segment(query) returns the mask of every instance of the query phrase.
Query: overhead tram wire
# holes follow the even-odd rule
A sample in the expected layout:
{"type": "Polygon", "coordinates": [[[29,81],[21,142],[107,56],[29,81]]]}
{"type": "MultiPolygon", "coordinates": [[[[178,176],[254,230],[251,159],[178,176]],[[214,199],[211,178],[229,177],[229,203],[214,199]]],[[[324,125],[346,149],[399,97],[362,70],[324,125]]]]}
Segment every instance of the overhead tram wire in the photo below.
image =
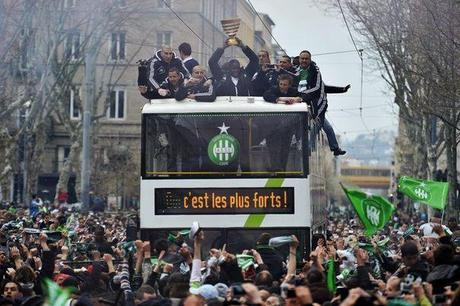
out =
{"type": "Polygon", "coordinates": [[[358,49],[354,39],[351,33],[351,31],[350,29],[344,13],[343,9],[341,5],[340,0],[337,0],[338,5],[340,9],[342,17],[343,17],[344,21],[345,24],[350,37],[354,46],[355,50],[360,58],[362,58],[362,53],[363,49],[358,49]]]}
{"type": "Polygon", "coordinates": [[[331,55],[347,53],[356,52],[356,50],[355,49],[351,50],[339,51],[329,52],[314,54],[311,55],[313,56],[317,57],[315,56],[331,55]]]}
{"type": "Polygon", "coordinates": [[[212,50],[212,47],[205,42],[188,24],[175,12],[167,2],[166,0],[161,0],[176,17],[192,32],[205,46],[212,50]]]}
{"type": "MultiPolygon", "coordinates": [[[[360,107],[351,107],[349,108],[340,108],[328,109],[329,113],[331,111],[348,111],[359,110],[362,108],[360,107]]],[[[387,106],[389,104],[380,104],[376,105],[372,105],[364,107],[362,107],[368,109],[373,108],[379,108],[383,106],[387,106]]]]}
{"type": "Polygon", "coordinates": [[[268,27],[259,14],[255,8],[250,0],[247,0],[250,6],[261,22],[267,30],[270,35],[276,43],[280,49],[281,50],[287,55],[287,53],[285,49],[281,47],[281,46],[277,40],[273,35],[270,28],[268,27]]]}
{"type": "Polygon", "coordinates": [[[360,115],[361,121],[366,130],[370,131],[365,122],[362,115],[363,103],[363,53],[364,49],[358,49],[358,48],[352,34],[347,20],[341,4],[340,0],[336,0],[338,5],[345,24],[349,35],[351,39],[355,49],[359,57],[361,62],[360,77],[360,115]]]}

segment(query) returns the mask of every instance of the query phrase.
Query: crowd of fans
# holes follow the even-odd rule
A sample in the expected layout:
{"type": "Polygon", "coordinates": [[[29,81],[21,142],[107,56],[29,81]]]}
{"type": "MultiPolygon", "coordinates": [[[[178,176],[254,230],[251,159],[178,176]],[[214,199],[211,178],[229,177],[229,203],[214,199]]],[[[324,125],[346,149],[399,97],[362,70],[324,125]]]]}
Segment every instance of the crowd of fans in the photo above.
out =
{"type": "Polygon", "coordinates": [[[339,147],[333,128],[324,116],[328,106],[327,93],[343,93],[348,91],[350,85],[343,87],[328,86],[324,84],[319,68],[311,59],[310,51],[304,50],[298,55],[298,63],[294,63],[288,55],[282,56],[277,64],[272,64],[269,54],[266,50],[260,50],[258,54],[236,37],[238,47],[248,59],[248,63],[244,68],[237,59],[232,59],[220,65],[219,63],[224,53],[226,48],[230,47],[229,40],[225,41],[222,48],[217,48],[209,60],[209,70],[213,76],[206,76],[206,69],[191,57],[192,50],[190,44],[182,43],[179,47],[180,58],[175,55],[170,46],[163,46],[161,50],[156,51],[152,58],[139,61],[138,87],[141,95],[147,99],[155,99],[174,98],[179,101],[190,99],[200,102],[214,102],[217,96],[261,96],[268,102],[275,103],[290,104],[306,102],[310,107],[312,116],[326,134],[331,151],[336,155],[343,155],[347,153],[339,147]]]}
{"type": "Polygon", "coordinates": [[[208,244],[206,230],[194,224],[191,230],[172,232],[166,237],[148,241],[137,240],[138,235],[137,214],[95,213],[85,214],[56,209],[42,210],[31,218],[29,210],[10,208],[0,210],[0,276],[2,283],[0,305],[42,305],[45,301],[49,305],[269,305],[460,305],[460,288],[459,248],[460,230],[454,218],[450,219],[447,226],[442,226],[439,216],[435,215],[429,222],[400,213],[377,236],[365,237],[359,223],[345,218],[330,219],[326,234],[313,234],[311,253],[306,254],[295,236],[276,237],[264,232],[250,249],[244,250],[238,246],[212,245],[210,249],[203,249],[208,244]],[[56,294],[66,303],[58,304],[56,294]]]}

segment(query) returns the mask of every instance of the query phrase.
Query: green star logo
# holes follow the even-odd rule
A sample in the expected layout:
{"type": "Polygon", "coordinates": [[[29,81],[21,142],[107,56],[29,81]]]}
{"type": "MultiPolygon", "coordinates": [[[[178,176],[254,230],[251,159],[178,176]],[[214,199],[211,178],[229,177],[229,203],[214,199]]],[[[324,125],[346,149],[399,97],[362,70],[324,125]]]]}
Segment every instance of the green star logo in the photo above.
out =
{"type": "Polygon", "coordinates": [[[221,127],[217,127],[220,129],[220,133],[211,139],[208,145],[208,156],[211,161],[215,164],[220,166],[224,166],[229,164],[238,158],[240,145],[237,139],[231,135],[228,134],[228,130],[231,126],[225,126],[224,122],[221,127]]]}

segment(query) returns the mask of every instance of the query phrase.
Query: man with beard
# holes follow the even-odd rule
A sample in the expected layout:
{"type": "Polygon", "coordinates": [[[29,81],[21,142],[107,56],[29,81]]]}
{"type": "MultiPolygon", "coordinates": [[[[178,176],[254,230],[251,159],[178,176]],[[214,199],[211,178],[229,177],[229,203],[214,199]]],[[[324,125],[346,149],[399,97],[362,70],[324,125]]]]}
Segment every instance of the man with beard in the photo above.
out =
{"type": "Polygon", "coordinates": [[[347,154],[346,152],[339,147],[333,128],[325,117],[328,104],[327,97],[327,93],[342,93],[347,92],[350,87],[350,85],[343,87],[328,86],[324,84],[319,68],[315,62],[311,61],[311,55],[309,51],[305,50],[300,53],[299,57],[300,63],[297,69],[297,76],[298,90],[302,99],[308,103],[311,107],[313,118],[318,119],[319,126],[325,131],[330,149],[335,156],[347,154]]]}

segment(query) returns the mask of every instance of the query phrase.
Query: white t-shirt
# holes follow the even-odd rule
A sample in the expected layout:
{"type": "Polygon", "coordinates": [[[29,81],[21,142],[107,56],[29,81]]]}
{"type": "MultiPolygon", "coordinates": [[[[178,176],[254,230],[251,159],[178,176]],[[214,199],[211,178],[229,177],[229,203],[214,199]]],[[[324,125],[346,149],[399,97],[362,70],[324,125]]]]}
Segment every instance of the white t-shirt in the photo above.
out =
{"type": "MultiPolygon", "coordinates": [[[[433,231],[433,227],[436,225],[440,225],[438,224],[429,222],[422,225],[421,225],[419,229],[420,233],[422,233],[424,237],[439,238],[439,235],[434,232],[433,231]]],[[[452,233],[448,227],[444,225],[442,225],[443,230],[449,235],[452,235],[452,233]]]]}

